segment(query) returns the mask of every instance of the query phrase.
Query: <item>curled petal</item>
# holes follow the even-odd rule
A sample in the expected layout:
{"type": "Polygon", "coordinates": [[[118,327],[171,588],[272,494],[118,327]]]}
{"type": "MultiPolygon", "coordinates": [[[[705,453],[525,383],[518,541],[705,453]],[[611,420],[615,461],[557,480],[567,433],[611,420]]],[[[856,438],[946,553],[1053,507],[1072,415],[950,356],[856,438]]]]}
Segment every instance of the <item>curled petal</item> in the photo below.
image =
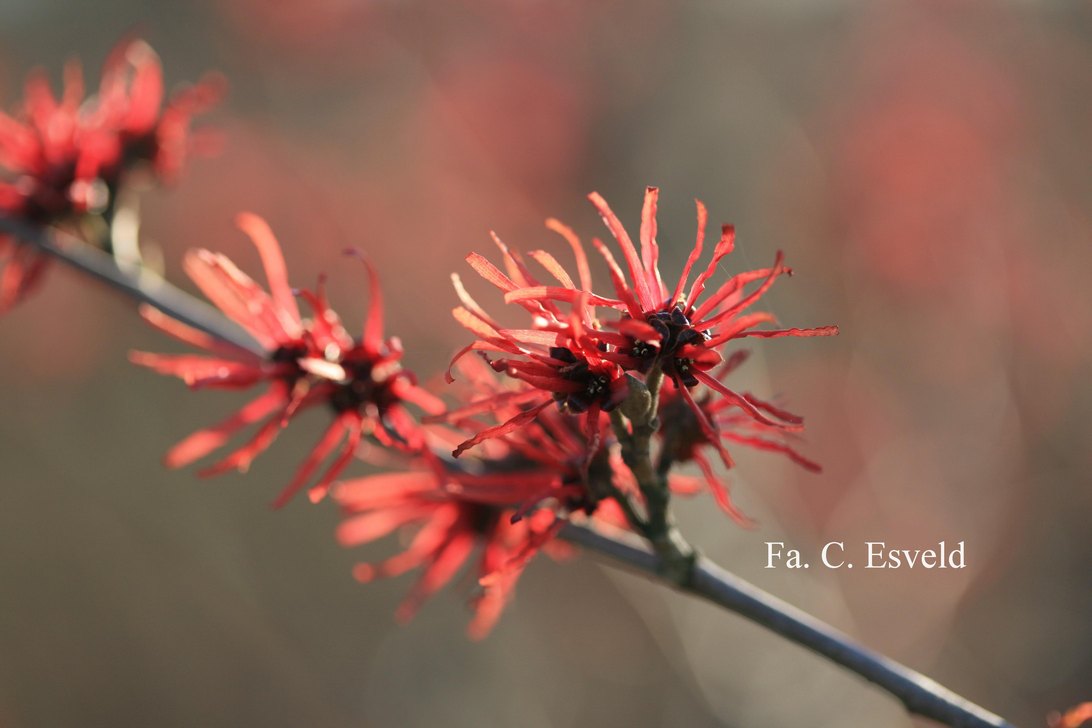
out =
{"type": "Polygon", "coordinates": [[[474,436],[460,444],[453,452],[453,456],[457,458],[468,449],[488,439],[500,437],[513,431],[534,420],[541,411],[553,403],[553,398],[548,398],[525,411],[521,412],[508,420],[494,427],[489,428],[478,433],[474,436]]]}

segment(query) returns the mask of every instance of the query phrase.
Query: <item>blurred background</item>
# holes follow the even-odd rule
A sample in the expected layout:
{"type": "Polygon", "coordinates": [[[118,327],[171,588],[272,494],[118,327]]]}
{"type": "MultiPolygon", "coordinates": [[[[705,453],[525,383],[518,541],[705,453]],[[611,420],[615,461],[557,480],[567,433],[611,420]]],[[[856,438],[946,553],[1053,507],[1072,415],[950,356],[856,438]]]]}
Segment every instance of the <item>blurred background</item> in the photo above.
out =
{"type": "MultiPolygon", "coordinates": [[[[172,84],[218,68],[231,80],[231,95],[211,119],[226,135],[220,157],[194,160],[174,188],[144,197],[145,244],[162,249],[169,277],[185,286],[178,261],[191,245],[220,249],[254,272],[258,259],[231,219],[245,209],[269,218],[300,286],[329,271],[333,303],[353,323],[363,318],[363,274],[339,256],[346,245],[362,246],[381,266],[391,329],[405,341],[410,365],[427,378],[467,339],[451,321],[449,274],[473,248],[488,253],[490,228],[515,246],[563,251],[541,221],[556,215],[587,238],[605,233],[584,195],[598,189],[635,231],[645,184],[661,185],[660,238],[669,275],[676,274],[694,238],[693,198],[705,200],[712,223],[735,222],[741,236],[728,270],[762,267],[782,248],[798,274],[775,285],[766,306],[791,326],[841,325],[838,339],[761,341],[734,382],[763,396],[783,395],[810,423],[804,450],[827,468],[816,477],[771,457],[741,452],[732,480],[735,498],[761,525],[742,531],[703,497],[679,506],[684,531],[714,560],[1022,726],[1043,725],[1045,713],[1092,697],[1092,386],[1092,219],[1092,7],[1086,1],[716,1],[374,0],[198,0],[191,2],[0,0],[0,103],[12,107],[28,69],[41,64],[58,80],[64,60],[78,55],[94,81],[104,55],[123,34],[139,32],[159,51],[172,84]],[[763,570],[769,539],[813,553],[824,542],[881,540],[910,549],[966,541],[965,571],[763,570]]],[[[466,589],[447,589],[406,628],[391,617],[410,579],[360,586],[349,576],[353,563],[389,554],[394,542],[355,554],[334,544],[335,508],[298,502],[277,513],[267,505],[319,434],[319,412],[293,427],[246,475],[206,481],[160,467],[161,453],[184,435],[229,413],[238,401],[222,393],[197,393],[126,363],[127,349],[171,350],[119,297],[57,269],[39,294],[0,322],[0,725],[313,726],[783,726],[914,726],[896,702],[854,677],[740,619],[594,562],[534,562],[493,636],[479,644],[465,639],[466,589]]]]}

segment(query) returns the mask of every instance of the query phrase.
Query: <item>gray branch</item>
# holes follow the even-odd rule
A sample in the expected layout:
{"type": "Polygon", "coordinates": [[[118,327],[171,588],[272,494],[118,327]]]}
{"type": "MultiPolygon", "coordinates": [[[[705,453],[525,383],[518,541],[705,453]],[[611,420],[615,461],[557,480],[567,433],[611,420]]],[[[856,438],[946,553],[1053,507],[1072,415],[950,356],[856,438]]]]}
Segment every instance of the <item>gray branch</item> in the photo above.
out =
{"type": "Polygon", "coordinates": [[[7,233],[34,247],[43,253],[62,262],[77,271],[93,278],[137,301],[148,304],[184,323],[213,336],[262,356],[266,353],[246,331],[224,317],[218,310],[171,284],[160,276],[145,269],[119,265],[113,256],[66,233],[53,229],[36,227],[20,221],[0,216],[0,232],[7,233]]]}
{"type": "Polygon", "coordinates": [[[650,550],[638,537],[619,531],[610,534],[569,523],[562,529],[561,537],[588,550],[596,552],[645,576],[654,578],[681,591],[703,598],[766,628],[790,641],[809,649],[872,682],[898,699],[910,713],[958,728],[1014,728],[1010,723],[963,698],[925,676],[856,643],[852,639],[812,616],[730,573],[704,557],[698,557],[689,584],[680,585],[665,577],[661,558],[650,550]]]}

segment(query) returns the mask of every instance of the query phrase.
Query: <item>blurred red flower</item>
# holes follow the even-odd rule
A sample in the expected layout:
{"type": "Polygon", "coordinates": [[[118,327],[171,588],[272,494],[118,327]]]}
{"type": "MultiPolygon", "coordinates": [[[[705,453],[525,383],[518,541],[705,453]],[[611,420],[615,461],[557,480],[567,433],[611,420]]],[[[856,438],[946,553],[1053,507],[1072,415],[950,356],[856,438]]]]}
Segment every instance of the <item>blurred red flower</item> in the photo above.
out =
{"type": "MultiPolygon", "coordinates": [[[[179,170],[189,149],[209,150],[210,137],[191,140],[189,129],[191,118],[214,104],[222,94],[223,82],[217,77],[209,77],[199,84],[177,92],[163,108],[163,72],[158,58],[149,45],[137,39],[116,46],[104,65],[98,94],[85,100],[82,69],[75,61],[65,68],[63,92],[56,99],[43,72],[35,71],[28,76],[22,108],[13,116],[0,112],[0,215],[33,225],[71,224],[87,213],[111,217],[118,190],[132,171],[147,165],[159,180],[171,179],[179,170]]],[[[9,308],[37,285],[46,262],[7,234],[0,233],[0,259],[8,259],[0,280],[0,312],[9,308]]]]}
{"type": "MultiPolygon", "coordinates": [[[[707,486],[719,506],[730,516],[742,525],[752,525],[751,521],[733,503],[723,479],[714,472],[713,465],[702,450],[707,447],[727,456],[722,440],[763,451],[780,453],[810,472],[821,473],[821,466],[802,455],[784,440],[793,433],[786,427],[769,425],[734,407],[729,400],[713,397],[707,392],[695,401],[703,417],[697,417],[678,385],[670,381],[661,389],[659,411],[661,427],[657,434],[662,443],[657,469],[662,472],[667,470],[673,462],[694,462],[702,472],[707,486]]],[[[749,351],[739,350],[712,372],[711,376],[720,381],[734,371],[748,357],[749,351]]],[[[778,408],[781,418],[788,424],[803,423],[800,418],[778,408]]],[[[744,397],[757,401],[751,394],[743,393],[744,397]]]]}
{"type": "Polygon", "coordinates": [[[334,490],[334,497],[341,505],[346,516],[336,535],[343,546],[354,546],[377,540],[403,526],[415,525],[419,529],[406,550],[378,564],[360,563],[354,569],[354,577],[363,582],[397,575],[422,566],[423,573],[395,614],[401,622],[411,619],[424,601],[449,582],[480,545],[481,551],[476,573],[483,590],[474,599],[475,617],[468,628],[471,637],[482,638],[490,631],[512,594],[519,575],[536,552],[544,548],[563,555],[567,547],[551,539],[563,523],[549,510],[539,510],[527,518],[512,522],[514,510],[462,498],[457,495],[462,487],[490,486],[498,484],[514,488],[526,475],[519,473],[474,476],[445,467],[433,458],[426,458],[430,466],[403,472],[394,472],[343,482],[334,490]]]}
{"type": "Polygon", "coordinates": [[[223,446],[232,435],[251,425],[263,422],[249,441],[199,474],[211,475],[233,470],[244,471],[301,409],[325,403],[334,410],[335,418],[274,505],[283,506],[312,476],[325,459],[342,445],[335,459],[310,490],[312,501],[322,499],[330,484],[349,463],[363,438],[370,435],[386,446],[415,451],[423,444],[418,426],[404,406],[409,402],[435,414],[443,409],[441,402],[417,386],[415,376],[398,364],[403,351],[398,338],[384,338],[382,299],[375,270],[365,261],[371,285],[371,300],[361,339],[351,337],[327,303],[321,282],[316,290],[299,292],[312,308],[313,319],[302,319],[279,246],[263,219],[245,213],[237,221],[258,248],[270,289],[268,293],[224,256],[201,249],[189,252],[184,262],[188,275],[220,310],[252,336],[262,350],[259,354],[218,340],[146,306],[141,312],[150,323],[179,340],[207,351],[210,355],[172,355],[132,352],[131,361],[159,372],[179,377],[191,387],[246,389],[262,382],[267,390],[226,420],[191,435],[168,451],[166,462],[169,467],[182,467],[223,446]]]}
{"type": "MultiPolygon", "coordinates": [[[[377,540],[406,525],[419,528],[407,549],[379,564],[359,564],[353,573],[361,581],[396,575],[423,566],[423,574],[398,611],[399,620],[410,619],[424,600],[447,583],[480,545],[481,555],[476,573],[483,590],[475,600],[476,616],[469,628],[472,637],[484,637],[510,599],[519,576],[536,552],[544,549],[556,557],[568,553],[568,546],[554,539],[566,519],[573,516],[588,517],[622,528],[630,526],[616,499],[620,493],[639,500],[639,494],[631,472],[623,466],[609,428],[605,425],[590,444],[576,425],[576,420],[556,410],[546,410],[522,427],[488,439],[472,456],[458,462],[441,458],[427,449],[407,472],[388,473],[339,483],[332,493],[346,514],[337,534],[343,546],[355,546],[377,540]]],[[[461,395],[471,403],[443,416],[457,428],[434,426],[427,431],[438,449],[464,438],[467,432],[493,429],[476,418],[502,422],[528,409],[525,394],[539,391],[518,382],[506,387],[482,362],[472,359],[460,362],[461,395]]],[[[678,493],[696,492],[692,478],[672,476],[671,486],[678,493]]]]}

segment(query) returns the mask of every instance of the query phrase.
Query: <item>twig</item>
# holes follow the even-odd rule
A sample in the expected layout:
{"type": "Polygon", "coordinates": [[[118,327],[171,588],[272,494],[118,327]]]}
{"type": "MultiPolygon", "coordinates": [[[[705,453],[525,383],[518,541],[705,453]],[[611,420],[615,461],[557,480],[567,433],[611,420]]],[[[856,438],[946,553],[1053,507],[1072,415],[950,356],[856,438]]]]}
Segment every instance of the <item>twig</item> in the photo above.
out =
{"type": "Polygon", "coordinates": [[[0,217],[0,232],[8,233],[76,270],[98,280],[140,302],[148,304],[191,326],[220,339],[263,356],[265,352],[250,335],[220,314],[217,310],[145,269],[121,267],[112,256],[63,232],[29,225],[16,220],[0,217]]]}
{"type": "Polygon", "coordinates": [[[703,598],[766,628],[790,641],[812,650],[875,684],[900,700],[909,712],[957,728],[1014,728],[1010,723],[963,698],[925,676],[856,643],[847,636],[808,614],[730,573],[704,557],[698,557],[690,583],[682,586],[663,576],[661,558],[647,548],[639,538],[621,531],[609,535],[599,530],[570,523],[559,533],[562,538],[680,590],[703,598]]]}
{"type": "MultiPolygon", "coordinates": [[[[850,638],[817,619],[733,575],[703,557],[697,557],[687,580],[672,578],[672,570],[637,537],[627,533],[609,534],[569,523],[561,530],[561,537],[684,592],[700,596],[825,657],[872,682],[901,701],[909,712],[958,728],[1014,728],[1008,722],[961,697],[919,673],[853,642],[850,638]]],[[[171,316],[212,335],[260,354],[264,352],[248,335],[214,309],[148,271],[122,269],[111,256],[62,233],[37,228],[0,217],[0,230],[19,237],[22,241],[140,302],[147,303],[171,316]]]]}

